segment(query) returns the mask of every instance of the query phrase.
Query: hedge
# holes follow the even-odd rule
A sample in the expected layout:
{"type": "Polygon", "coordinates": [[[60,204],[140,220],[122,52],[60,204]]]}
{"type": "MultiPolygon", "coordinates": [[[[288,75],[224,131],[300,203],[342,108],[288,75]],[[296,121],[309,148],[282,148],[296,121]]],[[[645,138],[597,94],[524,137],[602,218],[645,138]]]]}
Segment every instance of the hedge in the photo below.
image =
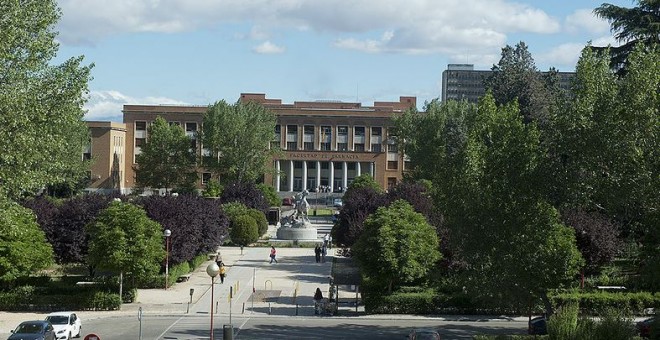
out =
{"type": "Polygon", "coordinates": [[[88,287],[80,287],[78,294],[56,294],[44,295],[38,292],[39,290],[29,286],[22,286],[7,292],[0,292],[0,310],[11,311],[24,311],[28,310],[35,311],[70,310],[114,310],[119,309],[120,305],[119,294],[98,290],[93,290],[88,287]]]}
{"type": "Polygon", "coordinates": [[[560,293],[550,296],[551,301],[556,308],[564,305],[570,302],[578,302],[582,314],[593,315],[599,315],[603,311],[609,308],[628,311],[633,314],[638,315],[643,315],[646,308],[652,308],[658,309],[660,306],[660,293],[640,292],[633,292],[629,293],[623,292],[608,292],[604,291],[584,292],[576,291],[570,292],[560,293]]]}

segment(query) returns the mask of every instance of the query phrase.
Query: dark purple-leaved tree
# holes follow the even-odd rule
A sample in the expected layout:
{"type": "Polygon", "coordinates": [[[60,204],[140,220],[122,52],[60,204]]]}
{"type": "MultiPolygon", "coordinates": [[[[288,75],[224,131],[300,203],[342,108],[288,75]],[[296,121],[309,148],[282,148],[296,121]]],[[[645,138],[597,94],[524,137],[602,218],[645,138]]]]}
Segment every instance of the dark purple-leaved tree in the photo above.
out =
{"type": "Polygon", "coordinates": [[[385,206],[389,203],[386,194],[380,192],[370,187],[352,188],[351,195],[345,196],[342,208],[337,222],[332,229],[332,235],[334,242],[343,247],[351,247],[357,240],[362,233],[364,222],[368,216],[376,211],[378,207],[385,206]]]}
{"type": "Polygon", "coordinates": [[[262,191],[252,182],[245,182],[235,181],[227,184],[223,189],[219,202],[221,204],[236,202],[243,204],[247,207],[259,210],[265,213],[268,211],[269,205],[262,191]]]}
{"type": "Polygon", "coordinates": [[[602,266],[612,261],[619,250],[618,242],[619,229],[615,223],[605,215],[595,211],[587,211],[583,209],[576,208],[564,210],[561,214],[563,223],[575,230],[577,245],[586,263],[586,269],[588,273],[593,273],[602,266]]]}
{"type": "MultiPolygon", "coordinates": [[[[141,198],[137,203],[143,207],[149,218],[159,223],[163,228],[171,230],[170,249],[170,264],[175,265],[190,260],[200,254],[214,252],[228,235],[228,219],[221,210],[215,200],[211,200],[195,195],[179,195],[178,197],[170,196],[152,196],[141,198]]],[[[165,247],[165,239],[162,246],[165,247]]]]}
{"type": "Polygon", "coordinates": [[[101,210],[105,209],[111,200],[110,196],[95,194],[90,194],[76,197],[63,201],[58,207],[46,198],[40,197],[24,202],[24,206],[30,208],[37,216],[37,220],[53,248],[56,263],[83,263],[87,254],[89,238],[85,231],[85,226],[94,220],[101,210]]]}

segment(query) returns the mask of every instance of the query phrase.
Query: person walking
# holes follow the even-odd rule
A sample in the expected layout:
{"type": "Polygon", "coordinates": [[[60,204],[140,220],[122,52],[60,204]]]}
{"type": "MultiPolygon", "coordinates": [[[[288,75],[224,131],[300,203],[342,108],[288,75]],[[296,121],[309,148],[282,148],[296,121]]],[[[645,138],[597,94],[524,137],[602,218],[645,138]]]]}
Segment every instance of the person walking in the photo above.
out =
{"type": "Polygon", "coordinates": [[[274,246],[271,246],[270,257],[270,264],[274,263],[272,262],[278,263],[277,259],[276,258],[276,250],[274,246]]]}
{"type": "Polygon", "coordinates": [[[221,283],[222,284],[223,284],[226,276],[226,268],[224,264],[225,263],[220,262],[220,264],[219,268],[220,268],[219,272],[221,283]]]}
{"type": "Polygon", "coordinates": [[[321,249],[321,257],[322,261],[320,262],[325,263],[325,259],[327,252],[327,248],[324,244],[323,247],[321,249]]]}
{"type": "Polygon", "coordinates": [[[317,288],[314,295],[315,307],[315,315],[322,314],[323,307],[322,309],[322,307],[323,295],[321,290],[317,286],[317,288]]]}
{"type": "Polygon", "coordinates": [[[318,245],[320,244],[316,244],[315,249],[314,248],[316,263],[320,263],[321,261],[321,247],[318,245]]]}

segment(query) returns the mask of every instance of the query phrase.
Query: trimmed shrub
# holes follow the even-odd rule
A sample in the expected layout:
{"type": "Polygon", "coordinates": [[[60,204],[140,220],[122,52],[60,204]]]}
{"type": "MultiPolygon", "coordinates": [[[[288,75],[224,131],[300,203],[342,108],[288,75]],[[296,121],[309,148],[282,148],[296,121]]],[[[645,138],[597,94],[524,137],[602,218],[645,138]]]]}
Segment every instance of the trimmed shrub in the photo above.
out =
{"type": "Polygon", "coordinates": [[[268,222],[264,213],[256,209],[248,209],[247,214],[253,218],[257,224],[259,237],[260,236],[265,235],[268,230],[268,222]]]}
{"type": "Polygon", "coordinates": [[[230,234],[231,241],[237,245],[246,246],[257,241],[259,236],[258,231],[257,222],[251,216],[247,215],[240,215],[233,219],[232,220],[230,234]]]}
{"type": "Polygon", "coordinates": [[[631,293],[598,291],[596,292],[571,292],[561,293],[551,296],[550,299],[555,307],[559,307],[571,302],[575,302],[579,303],[582,313],[590,315],[598,315],[609,308],[628,311],[632,314],[637,315],[643,315],[646,308],[660,308],[660,293],[640,292],[631,293]]]}

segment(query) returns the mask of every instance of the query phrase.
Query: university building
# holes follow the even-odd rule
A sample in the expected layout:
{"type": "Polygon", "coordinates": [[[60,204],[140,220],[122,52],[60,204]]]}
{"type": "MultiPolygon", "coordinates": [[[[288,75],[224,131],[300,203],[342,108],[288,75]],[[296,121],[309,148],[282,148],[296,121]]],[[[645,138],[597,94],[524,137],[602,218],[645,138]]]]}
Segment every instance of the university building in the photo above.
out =
{"type": "MultiPolygon", "coordinates": [[[[275,138],[270,147],[283,150],[270,162],[274,172],[265,175],[264,182],[274,187],[279,192],[315,191],[343,192],[358,175],[369,174],[384,188],[391,187],[401,180],[408,164],[397,148],[391,133],[393,117],[416,105],[416,97],[400,97],[398,102],[376,102],[371,106],[364,106],[360,103],[325,101],[295,102],[287,105],[279,99],[266,98],[265,94],[243,93],[240,97],[241,101],[254,101],[264,106],[276,115],[275,138]]],[[[191,140],[191,147],[201,154],[204,149],[197,139],[197,132],[201,127],[206,106],[134,105],[123,105],[123,124],[104,122],[87,122],[92,134],[91,151],[97,161],[98,170],[92,170],[93,183],[90,190],[114,190],[129,194],[135,186],[135,158],[148,138],[147,132],[149,124],[160,116],[168,122],[182,127],[191,140]],[[121,141],[113,139],[120,136],[121,141]]],[[[202,189],[211,178],[211,173],[199,168],[198,188],[202,189]]]]}
{"type": "MultiPolygon", "coordinates": [[[[490,70],[475,70],[473,64],[448,64],[447,68],[442,74],[442,82],[441,101],[454,100],[466,100],[472,103],[477,103],[480,98],[485,95],[486,89],[484,81],[494,73],[490,70]]],[[[575,74],[574,72],[557,72],[557,76],[559,81],[559,86],[563,89],[570,90],[571,81],[575,74]]],[[[540,72],[545,75],[549,72],[540,72]]]]}

